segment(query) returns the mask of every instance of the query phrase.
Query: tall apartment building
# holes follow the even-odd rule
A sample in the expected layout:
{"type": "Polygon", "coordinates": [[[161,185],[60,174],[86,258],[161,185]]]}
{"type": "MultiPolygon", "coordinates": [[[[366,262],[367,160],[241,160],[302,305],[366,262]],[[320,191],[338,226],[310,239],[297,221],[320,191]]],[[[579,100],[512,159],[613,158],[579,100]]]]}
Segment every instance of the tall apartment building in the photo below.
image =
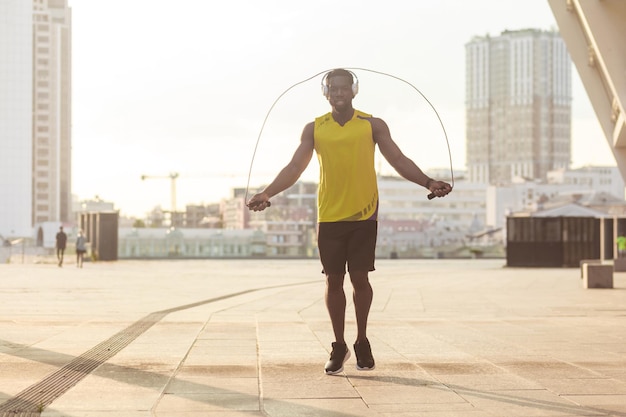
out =
{"type": "Polygon", "coordinates": [[[0,37],[0,235],[6,237],[30,235],[32,203],[32,75],[32,3],[22,0],[2,0],[0,4],[0,37]],[[11,19],[4,18],[11,15],[11,19]]]}
{"type": "Polygon", "coordinates": [[[470,181],[491,184],[507,184],[517,177],[541,179],[551,170],[569,168],[571,160],[571,61],[563,41],[557,32],[528,29],[516,31],[503,31],[499,37],[476,37],[466,44],[466,164],[470,181]]]}
{"type": "Polygon", "coordinates": [[[71,13],[66,0],[1,0],[0,5],[0,109],[0,236],[33,236],[33,226],[48,222],[66,222],[71,220],[72,201],[71,196],[71,13]]]}

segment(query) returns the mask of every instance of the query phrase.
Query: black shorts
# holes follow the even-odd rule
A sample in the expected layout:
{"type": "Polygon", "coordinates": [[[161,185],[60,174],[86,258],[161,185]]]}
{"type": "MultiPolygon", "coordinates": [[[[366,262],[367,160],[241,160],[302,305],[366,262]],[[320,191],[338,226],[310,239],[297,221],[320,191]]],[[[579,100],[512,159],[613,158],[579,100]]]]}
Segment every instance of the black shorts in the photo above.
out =
{"type": "Polygon", "coordinates": [[[347,264],[348,271],[374,271],[375,252],[377,236],[377,221],[366,220],[364,221],[342,222],[324,222],[318,224],[318,248],[323,269],[322,273],[331,274],[345,274],[347,264]]]}

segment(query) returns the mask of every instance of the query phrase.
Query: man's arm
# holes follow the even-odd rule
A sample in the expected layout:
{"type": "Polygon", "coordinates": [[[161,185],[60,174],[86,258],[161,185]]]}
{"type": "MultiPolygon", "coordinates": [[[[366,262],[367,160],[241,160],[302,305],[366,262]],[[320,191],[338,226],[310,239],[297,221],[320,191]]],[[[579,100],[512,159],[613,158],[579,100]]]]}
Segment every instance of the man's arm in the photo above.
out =
{"type": "Polygon", "coordinates": [[[272,182],[261,192],[253,196],[247,203],[249,209],[255,211],[261,211],[270,206],[269,199],[275,195],[285,190],[291,186],[297,181],[308,165],[312,157],[314,149],[314,139],[313,135],[314,121],[304,127],[299,145],[295,151],[290,162],[283,168],[272,182]]]}
{"type": "Polygon", "coordinates": [[[405,155],[391,137],[390,131],[387,125],[382,119],[375,118],[370,119],[374,139],[384,157],[397,172],[404,178],[426,188],[438,197],[442,197],[448,194],[453,188],[447,182],[435,180],[429,177],[409,158],[405,155]]]}

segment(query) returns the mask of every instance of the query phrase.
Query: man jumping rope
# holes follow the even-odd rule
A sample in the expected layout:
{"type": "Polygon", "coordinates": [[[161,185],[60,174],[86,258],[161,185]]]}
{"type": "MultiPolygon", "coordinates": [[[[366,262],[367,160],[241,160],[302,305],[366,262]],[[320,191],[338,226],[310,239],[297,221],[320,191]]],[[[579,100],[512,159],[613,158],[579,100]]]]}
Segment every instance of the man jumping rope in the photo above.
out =
{"type": "Polygon", "coordinates": [[[358,370],[373,370],[375,364],[367,334],[367,324],[373,293],[368,276],[369,271],[374,271],[378,208],[379,200],[374,158],[376,144],[389,164],[404,178],[428,189],[434,197],[443,197],[452,191],[451,184],[430,178],[410,159],[404,155],[392,138],[387,124],[381,119],[353,108],[352,101],[358,91],[358,82],[353,72],[343,69],[336,69],[326,73],[322,80],[322,89],[332,108],[331,112],[317,118],[304,127],[299,144],[290,161],[263,191],[253,196],[247,203],[250,210],[261,211],[270,206],[270,198],[292,186],[297,181],[308,165],[315,150],[320,164],[320,178],[318,190],[318,247],[323,270],[326,276],[326,288],[325,299],[335,338],[329,360],[325,363],[325,373],[331,375],[342,372],[351,354],[344,338],[346,298],[343,288],[346,266],[352,284],[357,326],[357,337],[353,346],[357,361],[356,366],[358,370]]]}

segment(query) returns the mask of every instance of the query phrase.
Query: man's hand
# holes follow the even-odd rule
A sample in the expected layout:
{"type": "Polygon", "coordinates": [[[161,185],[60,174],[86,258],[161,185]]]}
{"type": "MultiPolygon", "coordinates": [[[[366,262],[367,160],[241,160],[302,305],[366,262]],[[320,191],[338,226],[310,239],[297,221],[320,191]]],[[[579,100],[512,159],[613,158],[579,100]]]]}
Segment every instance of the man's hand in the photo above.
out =
{"type": "Polygon", "coordinates": [[[271,206],[271,201],[270,203],[269,198],[266,193],[260,193],[253,196],[246,204],[249,210],[256,211],[261,211],[271,206]]]}
{"type": "Polygon", "coordinates": [[[428,195],[429,200],[436,197],[443,197],[451,192],[452,188],[450,184],[446,182],[442,181],[438,181],[434,180],[435,181],[430,181],[429,188],[428,188],[432,193],[428,195]]]}

